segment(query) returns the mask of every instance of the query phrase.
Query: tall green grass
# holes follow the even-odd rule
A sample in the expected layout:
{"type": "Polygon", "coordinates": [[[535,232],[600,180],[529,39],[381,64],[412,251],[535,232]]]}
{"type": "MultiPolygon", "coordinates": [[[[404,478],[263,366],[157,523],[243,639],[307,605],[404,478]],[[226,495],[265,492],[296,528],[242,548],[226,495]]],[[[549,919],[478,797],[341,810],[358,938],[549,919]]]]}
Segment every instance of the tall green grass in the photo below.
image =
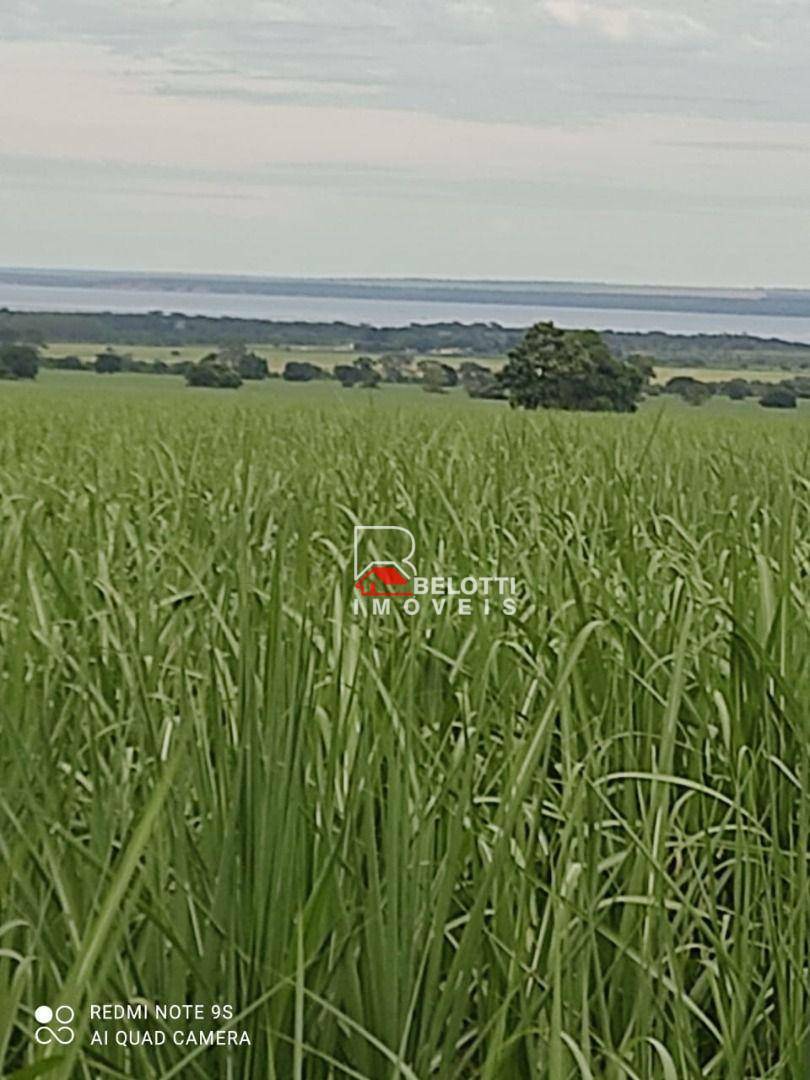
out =
{"type": "Polygon", "coordinates": [[[440,1080],[603,1080],[799,1078],[808,1075],[808,795],[810,432],[806,419],[673,410],[630,417],[523,416],[491,404],[446,407],[389,392],[274,405],[274,396],[139,395],[128,390],[64,394],[57,388],[8,388],[0,401],[0,1054],[4,1076],[43,1064],[52,1077],[440,1080]],[[518,615],[359,619],[351,613],[351,534],[355,521],[405,524],[415,532],[423,574],[510,574],[525,583],[518,615]],[[89,1047],[88,1002],[142,1001],[232,1003],[252,1043],[239,1049],[89,1047]],[[57,1054],[34,1045],[34,1007],[64,1001],[79,1009],[78,1039],[57,1054]]]}

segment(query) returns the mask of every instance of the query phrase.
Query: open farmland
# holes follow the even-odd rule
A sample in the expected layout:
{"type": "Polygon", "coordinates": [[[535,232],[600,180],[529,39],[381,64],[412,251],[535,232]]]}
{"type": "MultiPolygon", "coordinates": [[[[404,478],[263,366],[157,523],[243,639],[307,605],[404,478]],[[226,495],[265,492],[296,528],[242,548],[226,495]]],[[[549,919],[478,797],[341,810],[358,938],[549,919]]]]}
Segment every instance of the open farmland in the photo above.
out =
{"type": "Polygon", "coordinates": [[[0,384],[0,1072],[9,1076],[43,1059],[32,1037],[39,1002],[153,1001],[231,1004],[251,1043],[226,1052],[179,1044],[90,1047],[86,1027],[35,1076],[418,1080],[605,1080],[798,1078],[808,1071],[810,595],[810,413],[773,414],[750,403],[648,403],[637,416],[521,414],[499,404],[390,388],[372,392],[262,384],[231,393],[187,390],[179,379],[44,372],[37,385],[0,384]],[[352,611],[352,528],[358,522],[400,523],[413,531],[420,574],[511,577],[520,583],[517,615],[445,612],[361,617],[352,611]]]}
{"type": "MultiPolygon", "coordinates": [[[[654,381],[663,384],[673,377],[690,376],[704,382],[719,382],[737,378],[776,382],[790,377],[792,371],[756,363],[744,367],[674,366],[656,365],[654,381]]],[[[289,361],[309,361],[331,371],[335,365],[350,363],[359,354],[349,350],[323,349],[289,346],[284,348],[265,345],[250,345],[249,349],[267,361],[269,372],[280,373],[289,361]]],[[[186,361],[197,363],[207,352],[216,351],[217,345],[208,346],[188,345],[174,347],[155,345],[116,345],[116,350],[138,361],[160,361],[170,364],[186,361]]],[[[92,365],[96,358],[107,346],[99,342],[53,342],[42,348],[43,358],[47,361],[70,355],[78,357],[86,366],[92,365]]],[[[498,371],[505,363],[506,355],[496,356],[474,356],[474,362],[498,371]]],[[[437,359],[457,368],[465,358],[424,354],[426,358],[437,359]]],[[[415,355],[414,363],[420,358],[415,355]]]]}
{"type": "MultiPolygon", "coordinates": [[[[280,373],[290,360],[305,360],[331,370],[335,364],[350,362],[357,354],[349,350],[288,347],[284,348],[257,344],[250,349],[266,360],[270,371],[280,373]]],[[[117,346],[114,350],[140,361],[161,361],[168,364],[178,363],[182,361],[198,362],[205,354],[217,350],[218,346],[183,345],[175,347],[137,344],[117,346]]],[[[77,357],[86,365],[92,365],[96,358],[108,346],[97,342],[54,342],[42,348],[42,355],[45,360],[71,355],[77,357]]]]}
{"type": "MultiPolygon", "coordinates": [[[[655,367],[654,382],[663,385],[672,378],[686,376],[709,383],[740,379],[777,383],[791,377],[791,371],[778,367],[755,364],[744,367],[670,366],[659,364],[655,367]]],[[[265,345],[250,345],[250,350],[266,360],[270,373],[280,374],[289,361],[306,361],[317,365],[330,373],[336,365],[351,363],[360,354],[347,350],[323,349],[288,346],[283,348],[265,345]]],[[[183,361],[196,363],[208,352],[216,351],[217,346],[169,346],[121,345],[116,350],[136,361],[161,361],[169,365],[183,361]]],[[[43,347],[42,356],[46,362],[69,355],[78,357],[86,367],[90,367],[107,346],[98,342],[55,342],[43,347]]],[[[475,356],[474,362],[496,371],[501,369],[506,361],[506,355],[496,356],[475,356]]],[[[461,357],[424,354],[424,358],[437,359],[457,369],[463,361],[461,357]]],[[[422,357],[414,356],[414,364],[422,357]]]]}
{"type": "Polygon", "coordinates": [[[792,372],[772,368],[768,369],[763,367],[738,368],[670,367],[657,366],[655,370],[655,382],[663,384],[676,377],[690,377],[705,383],[726,382],[735,379],[772,383],[776,383],[792,378],[792,372]]]}

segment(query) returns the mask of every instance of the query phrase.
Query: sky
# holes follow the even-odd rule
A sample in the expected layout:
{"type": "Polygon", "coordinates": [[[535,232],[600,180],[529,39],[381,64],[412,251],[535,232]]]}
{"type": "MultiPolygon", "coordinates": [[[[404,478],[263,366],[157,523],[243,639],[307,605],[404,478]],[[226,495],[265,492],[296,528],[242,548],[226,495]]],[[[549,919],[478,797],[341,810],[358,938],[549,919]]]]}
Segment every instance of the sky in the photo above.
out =
{"type": "Polygon", "coordinates": [[[356,275],[543,279],[696,285],[810,287],[810,67],[806,60],[810,7],[806,0],[638,0],[228,0],[142,0],[127,6],[103,0],[5,0],[0,57],[0,260],[4,265],[338,276],[356,275]]]}

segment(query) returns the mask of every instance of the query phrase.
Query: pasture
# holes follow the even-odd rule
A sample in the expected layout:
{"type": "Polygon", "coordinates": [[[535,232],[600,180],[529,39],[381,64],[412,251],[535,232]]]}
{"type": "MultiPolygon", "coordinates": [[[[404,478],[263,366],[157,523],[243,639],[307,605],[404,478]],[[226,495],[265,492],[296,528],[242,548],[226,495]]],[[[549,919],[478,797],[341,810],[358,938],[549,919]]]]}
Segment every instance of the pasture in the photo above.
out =
{"type": "Polygon", "coordinates": [[[675,367],[657,366],[655,376],[655,381],[662,384],[675,377],[691,377],[705,383],[723,382],[735,379],[776,383],[804,373],[801,371],[751,366],[743,368],[675,367]]]}
{"type": "Polygon", "coordinates": [[[267,382],[231,392],[189,390],[175,377],[43,372],[36,385],[0,384],[0,1063],[3,1076],[343,1080],[635,1080],[797,1078],[808,1073],[810,686],[810,413],[804,403],[788,415],[725,400],[696,409],[656,398],[634,416],[521,414],[501,404],[390,386],[374,392],[267,382]],[[402,524],[415,533],[418,570],[426,575],[509,575],[519,582],[518,614],[403,613],[361,618],[352,609],[352,530],[356,522],[402,524]],[[230,1004],[250,1046],[92,1045],[89,1004],[103,1002],[230,1004]],[[62,1048],[36,1046],[34,1011],[44,1001],[76,1009],[76,1040],[62,1048]]]}
{"type": "MultiPolygon", "coordinates": [[[[738,378],[768,382],[777,382],[803,372],[794,366],[789,371],[773,365],[752,363],[745,367],[678,366],[657,365],[654,382],[662,384],[674,377],[690,376],[704,382],[719,382],[738,378]]],[[[266,360],[271,373],[280,373],[289,361],[307,361],[318,365],[331,372],[335,365],[350,363],[358,354],[348,350],[290,347],[284,348],[265,345],[249,345],[250,350],[266,360]]],[[[217,346],[181,346],[174,348],[163,346],[128,345],[115,347],[115,351],[128,355],[139,361],[160,361],[169,364],[185,361],[197,362],[207,353],[216,350],[217,346]]],[[[99,342],[52,342],[42,348],[43,358],[50,359],[70,355],[77,356],[87,366],[107,347],[99,342]]],[[[505,361],[505,356],[476,357],[469,358],[493,370],[501,369],[505,361]]],[[[458,356],[429,356],[457,368],[463,360],[458,356]]]]}
{"type": "MultiPolygon", "coordinates": [[[[330,372],[335,365],[350,363],[360,354],[348,349],[323,349],[303,347],[289,347],[285,348],[259,344],[249,346],[250,350],[265,359],[271,372],[280,373],[289,361],[307,361],[320,366],[330,372]]],[[[138,361],[152,361],[159,360],[169,364],[185,361],[197,362],[206,354],[217,349],[216,344],[209,346],[180,346],[176,347],[132,345],[114,347],[114,351],[127,355],[138,361]]],[[[77,356],[86,365],[92,364],[99,353],[104,352],[106,345],[95,342],[55,342],[43,347],[42,354],[46,359],[70,355],[77,356]]],[[[483,362],[489,365],[501,366],[504,358],[485,358],[483,362]]]]}

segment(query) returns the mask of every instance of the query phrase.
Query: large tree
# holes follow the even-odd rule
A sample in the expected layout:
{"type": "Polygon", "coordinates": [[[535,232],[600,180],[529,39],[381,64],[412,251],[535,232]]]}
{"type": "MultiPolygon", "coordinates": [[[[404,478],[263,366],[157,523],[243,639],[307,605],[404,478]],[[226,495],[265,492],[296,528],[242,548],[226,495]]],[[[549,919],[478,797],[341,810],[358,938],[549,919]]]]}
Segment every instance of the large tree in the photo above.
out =
{"type": "Polygon", "coordinates": [[[597,332],[564,330],[549,322],[540,322],[529,329],[522,342],[508,354],[509,359],[499,375],[499,381],[505,389],[511,405],[529,409],[550,408],[577,410],[635,412],[643,384],[643,376],[635,366],[613,356],[597,332]]]}

